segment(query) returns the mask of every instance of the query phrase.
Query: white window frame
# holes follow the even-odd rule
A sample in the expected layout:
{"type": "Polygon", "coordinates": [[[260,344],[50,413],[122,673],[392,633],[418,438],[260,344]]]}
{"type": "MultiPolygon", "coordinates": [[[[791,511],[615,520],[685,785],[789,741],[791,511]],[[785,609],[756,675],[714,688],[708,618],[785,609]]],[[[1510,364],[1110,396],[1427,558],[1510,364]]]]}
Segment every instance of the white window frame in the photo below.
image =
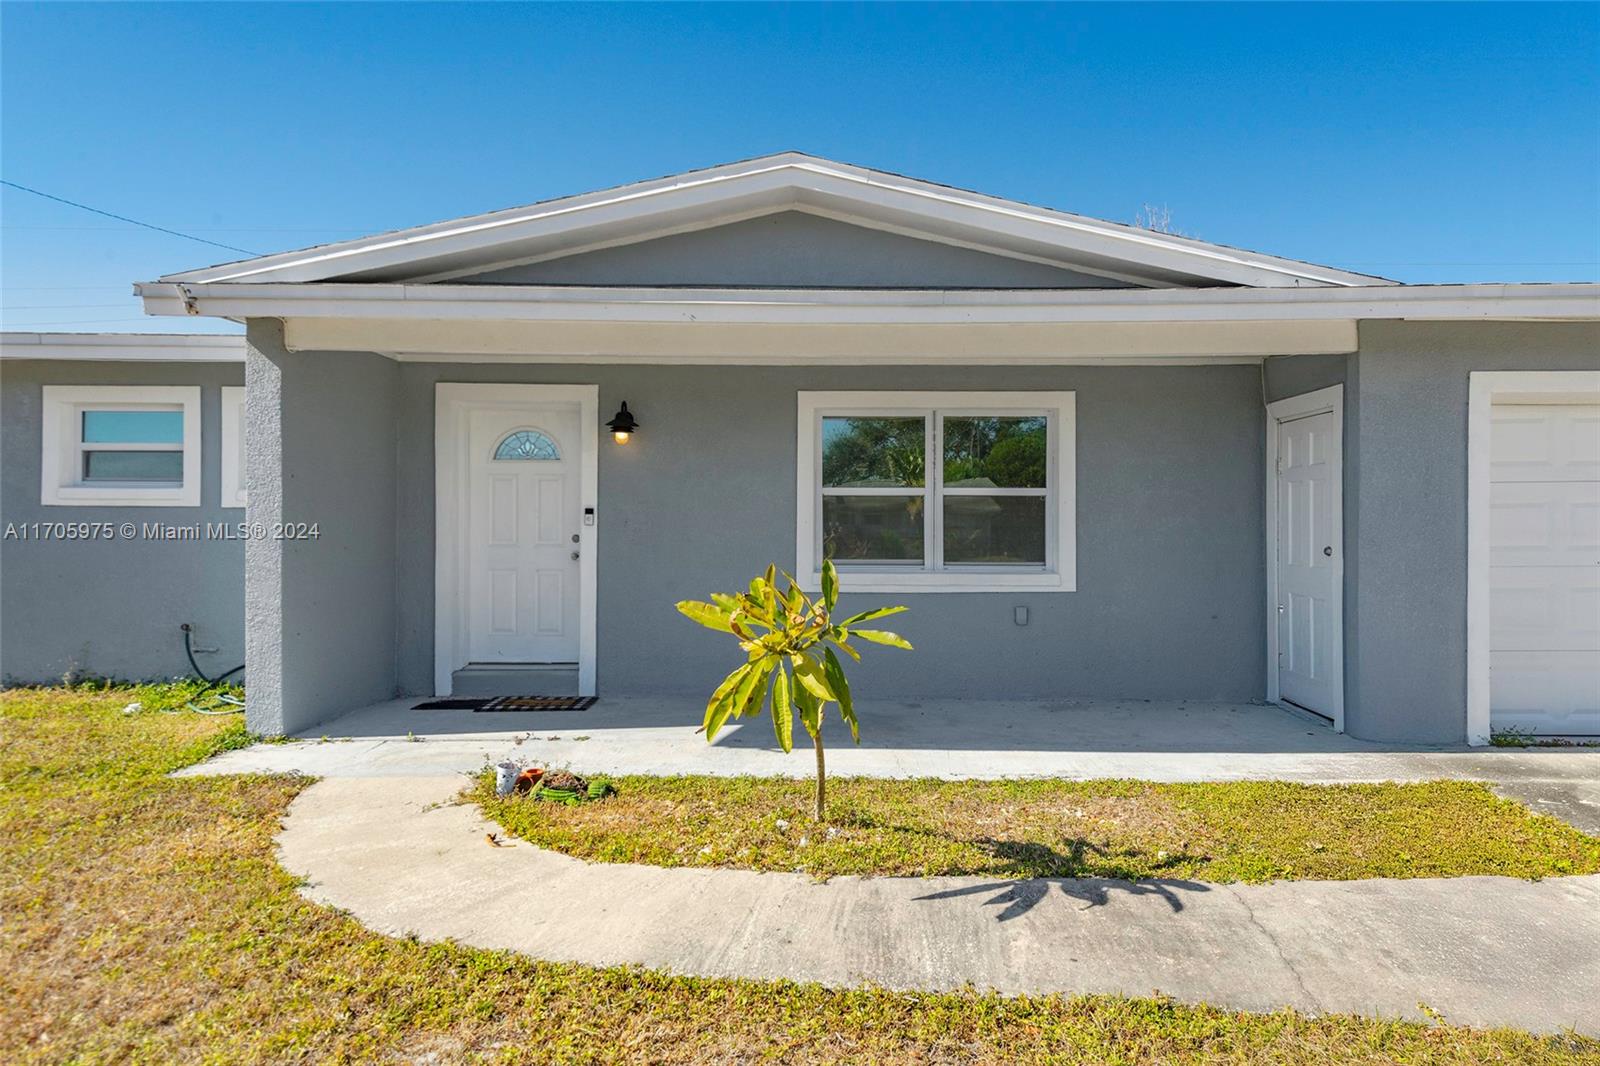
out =
{"type": "Polygon", "coordinates": [[[202,445],[201,388],[197,386],[47,386],[43,386],[41,457],[41,504],[49,506],[103,506],[196,507],[201,503],[201,461],[202,445]],[[102,483],[85,482],[82,476],[82,413],[91,410],[169,409],[177,408],[183,413],[182,478],[180,484],[140,482],[102,483]]]}
{"type": "Polygon", "coordinates": [[[926,417],[927,484],[922,491],[929,501],[924,518],[925,551],[922,565],[840,565],[847,591],[880,592],[1067,592],[1076,591],[1075,484],[1075,393],[1068,391],[802,391],[798,393],[796,579],[810,592],[820,587],[821,547],[821,426],[824,416],[926,417]],[[942,529],[942,417],[985,416],[1037,415],[1047,418],[1046,563],[1041,566],[935,566],[942,529]]]}
{"type": "Polygon", "coordinates": [[[243,508],[248,501],[244,478],[244,444],[243,440],[245,391],[243,386],[223,386],[221,392],[221,507],[243,508]]]}

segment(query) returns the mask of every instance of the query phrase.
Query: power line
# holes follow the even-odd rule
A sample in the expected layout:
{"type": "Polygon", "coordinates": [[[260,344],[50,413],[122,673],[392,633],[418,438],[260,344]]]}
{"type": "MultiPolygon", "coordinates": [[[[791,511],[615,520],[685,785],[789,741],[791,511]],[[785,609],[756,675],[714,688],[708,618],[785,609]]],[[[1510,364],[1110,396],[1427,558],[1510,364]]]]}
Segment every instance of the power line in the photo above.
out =
{"type": "Polygon", "coordinates": [[[130,218],[60,197],[7,180],[0,179],[0,184],[50,200],[123,222],[155,231],[246,255],[253,256],[261,254],[244,249],[130,218]]]}

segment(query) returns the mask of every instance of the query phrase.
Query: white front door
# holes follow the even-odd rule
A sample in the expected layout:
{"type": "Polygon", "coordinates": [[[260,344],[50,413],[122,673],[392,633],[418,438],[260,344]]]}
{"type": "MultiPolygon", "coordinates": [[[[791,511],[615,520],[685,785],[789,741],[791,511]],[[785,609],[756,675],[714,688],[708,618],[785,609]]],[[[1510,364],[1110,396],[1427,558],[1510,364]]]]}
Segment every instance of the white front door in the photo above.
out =
{"type": "Polygon", "coordinates": [[[1495,403],[1492,409],[1490,463],[1490,720],[1492,729],[1514,728],[1544,734],[1600,735],[1600,404],[1495,403]]]}
{"type": "Polygon", "coordinates": [[[580,414],[573,404],[554,405],[475,408],[468,413],[466,430],[468,459],[466,582],[467,649],[469,663],[576,663],[579,657],[580,414]]]}
{"type": "Polygon", "coordinates": [[[1339,513],[1341,436],[1337,412],[1327,411],[1276,423],[1276,601],[1278,695],[1284,700],[1336,720],[1342,675],[1340,627],[1342,623],[1341,567],[1337,559],[1342,547],[1339,513]]]}

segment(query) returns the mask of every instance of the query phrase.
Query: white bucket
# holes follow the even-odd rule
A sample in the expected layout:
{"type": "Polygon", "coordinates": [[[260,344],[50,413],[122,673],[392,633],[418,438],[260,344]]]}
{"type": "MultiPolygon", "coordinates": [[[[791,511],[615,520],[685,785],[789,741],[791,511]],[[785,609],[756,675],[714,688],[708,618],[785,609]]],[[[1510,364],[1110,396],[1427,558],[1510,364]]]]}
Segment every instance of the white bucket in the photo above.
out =
{"type": "Polygon", "coordinates": [[[516,781],[521,771],[521,767],[517,764],[509,761],[496,763],[496,791],[498,796],[506,796],[514,793],[516,781]]]}

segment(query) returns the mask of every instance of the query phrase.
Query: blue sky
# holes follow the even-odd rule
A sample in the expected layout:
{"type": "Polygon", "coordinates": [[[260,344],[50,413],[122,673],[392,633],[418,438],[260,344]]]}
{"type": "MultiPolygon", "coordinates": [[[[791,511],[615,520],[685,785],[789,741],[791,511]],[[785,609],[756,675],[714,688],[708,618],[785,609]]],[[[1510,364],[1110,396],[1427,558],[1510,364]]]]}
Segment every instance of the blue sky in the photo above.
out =
{"type": "MultiPolygon", "coordinates": [[[[1600,6],[912,6],[80,5],[5,3],[0,10],[0,177],[253,252],[269,252],[473,213],[790,148],[1123,222],[1147,203],[1167,206],[1176,227],[1192,236],[1411,281],[1595,280],[1600,270],[1600,6]]],[[[1,189],[0,318],[6,329],[162,330],[216,326],[140,316],[127,284],[238,256],[1,189]]]]}

